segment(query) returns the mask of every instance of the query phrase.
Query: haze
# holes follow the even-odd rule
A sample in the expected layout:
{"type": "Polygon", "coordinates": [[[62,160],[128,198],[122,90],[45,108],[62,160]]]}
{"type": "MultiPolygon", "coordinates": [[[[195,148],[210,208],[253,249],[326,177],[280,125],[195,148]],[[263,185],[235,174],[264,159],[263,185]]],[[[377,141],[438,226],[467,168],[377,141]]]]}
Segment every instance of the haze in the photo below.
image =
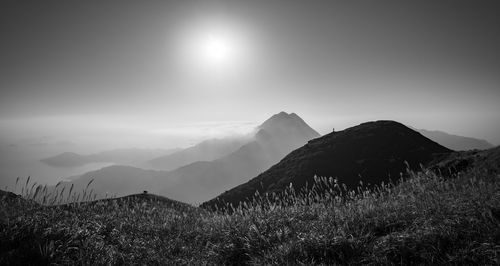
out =
{"type": "MultiPolygon", "coordinates": [[[[495,145],[500,144],[500,34],[500,6],[493,1],[416,1],[411,3],[400,1],[80,1],[17,1],[2,1],[0,8],[0,156],[3,180],[31,173],[20,158],[38,159],[65,151],[88,153],[117,148],[166,148],[186,147],[204,139],[247,133],[271,115],[280,111],[296,112],[312,127],[322,134],[370,120],[387,119],[396,120],[416,128],[434,129],[487,140],[495,145]],[[19,164],[19,171],[12,169],[13,161],[19,164]]],[[[52,182],[63,175],[76,173],[65,172],[44,180],[52,182]]],[[[83,173],[89,169],[71,170],[83,173]]]]}

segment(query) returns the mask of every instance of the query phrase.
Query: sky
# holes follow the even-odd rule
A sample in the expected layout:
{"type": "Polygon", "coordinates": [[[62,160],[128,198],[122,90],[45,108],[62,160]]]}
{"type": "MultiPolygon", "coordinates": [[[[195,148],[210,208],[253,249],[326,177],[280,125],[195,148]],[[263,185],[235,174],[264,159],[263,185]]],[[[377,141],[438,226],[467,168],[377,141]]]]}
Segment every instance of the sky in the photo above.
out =
{"type": "Polygon", "coordinates": [[[109,148],[133,147],[166,148],[189,145],[202,139],[244,132],[280,111],[295,112],[312,127],[323,134],[371,120],[388,119],[400,121],[410,126],[484,139],[496,145],[500,144],[500,15],[500,5],[495,1],[300,1],[286,0],[219,1],[211,0],[189,1],[51,1],[7,1],[0,2],[0,146],[48,144],[60,150],[86,151],[109,148]]]}

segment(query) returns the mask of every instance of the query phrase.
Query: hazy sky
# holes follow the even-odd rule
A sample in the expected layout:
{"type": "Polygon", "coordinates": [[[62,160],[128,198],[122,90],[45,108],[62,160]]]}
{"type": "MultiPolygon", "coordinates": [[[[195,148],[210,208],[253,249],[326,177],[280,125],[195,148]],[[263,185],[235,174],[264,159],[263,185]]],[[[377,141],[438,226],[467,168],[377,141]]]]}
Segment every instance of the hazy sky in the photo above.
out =
{"type": "Polygon", "coordinates": [[[370,120],[393,119],[418,128],[437,129],[457,134],[487,139],[494,144],[500,144],[500,6],[497,1],[325,1],[257,0],[239,1],[122,1],[24,1],[16,0],[0,2],[0,127],[3,141],[43,138],[52,139],[54,143],[99,142],[117,146],[144,146],[153,145],[174,146],[179,143],[160,142],[164,134],[176,140],[192,141],[204,135],[215,136],[221,132],[235,132],[247,128],[280,111],[295,112],[322,134],[370,120]]]}

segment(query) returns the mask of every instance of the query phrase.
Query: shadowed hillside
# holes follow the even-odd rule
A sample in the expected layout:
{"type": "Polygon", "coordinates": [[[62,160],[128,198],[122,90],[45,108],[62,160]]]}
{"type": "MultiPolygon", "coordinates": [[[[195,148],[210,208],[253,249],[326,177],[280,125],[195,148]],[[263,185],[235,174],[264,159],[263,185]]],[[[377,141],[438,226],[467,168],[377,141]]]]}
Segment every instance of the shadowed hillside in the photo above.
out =
{"type": "Polygon", "coordinates": [[[450,150],[426,138],[419,133],[399,123],[391,121],[378,121],[365,123],[342,131],[332,133],[310,141],[305,145],[289,154],[277,164],[251,180],[224,193],[212,200],[203,204],[203,207],[212,208],[217,205],[221,207],[228,203],[235,205],[242,201],[252,198],[258,190],[260,194],[282,191],[292,183],[294,187],[298,189],[303,187],[307,184],[313,184],[315,175],[338,178],[339,183],[343,183],[351,188],[355,188],[361,180],[364,184],[379,184],[383,181],[396,180],[407,169],[407,162],[411,169],[418,169],[420,165],[430,162],[436,154],[450,153],[450,150]]]}
{"type": "Polygon", "coordinates": [[[145,209],[156,207],[168,208],[177,211],[182,212],[195,211],[197,208],[191,205],[168,198],[163,196],[152,194],[144,190],[143,193],[133,194],[121,197],[101,199],[99,200],[81,203],[72,203],[61,205],[55,206],[53,207],[60,208],[78,208],[82,205],[87,207],[104,206],[112,207],[115,205],[132,208],[137,207],[141,207],[145,209]]]}
{"type": "Polygon", "coordinates": [[[500,174],[500,146],[486,150],[477,150],[456,152],[438,157],[429,164],[429,168],[440,173],[445,176],[454,176],[458,173],[471,170],[469,169],[481,169],[487,172],[485,174],[500,174]]]}

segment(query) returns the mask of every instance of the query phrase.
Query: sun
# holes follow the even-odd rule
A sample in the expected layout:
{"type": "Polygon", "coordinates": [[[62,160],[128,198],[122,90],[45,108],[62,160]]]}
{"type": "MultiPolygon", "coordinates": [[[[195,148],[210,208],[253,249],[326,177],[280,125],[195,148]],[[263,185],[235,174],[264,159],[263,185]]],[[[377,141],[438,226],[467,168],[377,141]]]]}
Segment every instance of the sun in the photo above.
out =
{"type": "Polygon", "coordinates": [[[201,60],[205,61],[208,65],[215,66],[221,66],[228,65],[232,63],[236,60],[236,45],[232,39],[228,36],[221,34],[216,34],[212,33],[207,35],[205,39],[202,41],[201,54],[201,60]]]}
{"type": "Polygon", "coordinates": [[[246,30],[228,23],[206,23],[206,25],[199,26],[199,25],[186,29],[184,35],[180,38],[179,49],[179,61],[187,72],[201,77],[220,78],[232,78],[243,75],[248,68],[251,56],[250,55],[251,48],[248,35],[246,30]]]}

